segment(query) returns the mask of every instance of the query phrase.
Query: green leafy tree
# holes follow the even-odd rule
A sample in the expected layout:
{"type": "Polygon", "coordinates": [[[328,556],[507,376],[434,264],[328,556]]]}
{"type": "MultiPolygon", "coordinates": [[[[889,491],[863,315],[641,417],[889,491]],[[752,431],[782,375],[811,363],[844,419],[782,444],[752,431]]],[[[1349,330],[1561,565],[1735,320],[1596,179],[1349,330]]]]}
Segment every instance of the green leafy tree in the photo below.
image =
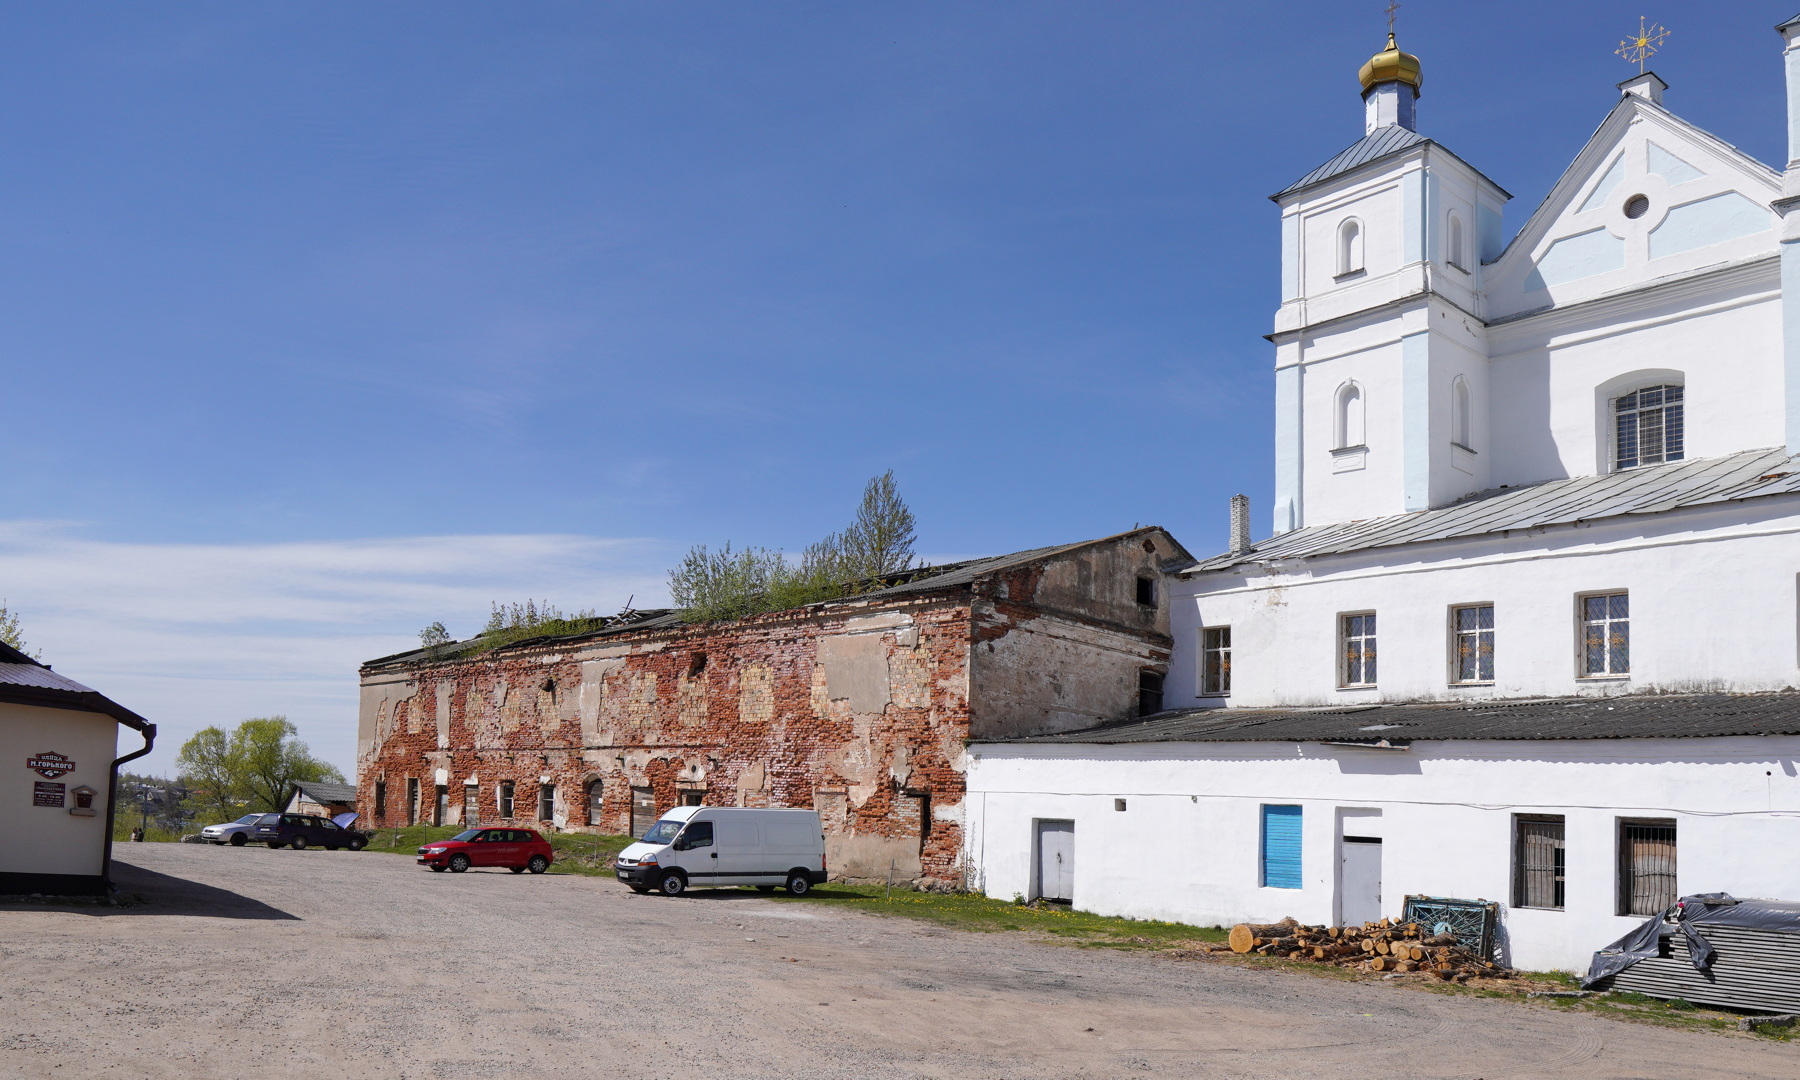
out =
{"type": "Polygon", "coordinates": [[[434,621],[422,630],[419,635],[422,647],[429,648],[448,644],[453,640],[444,624],[440,621],[434,621]]]}
{"type": "Polygon", "coordinates": [[[27,649],[26,642],[23,634],[20,616],[9,608],[4,600],[0,600],[0,641],[36,659],[41,659],[41,652],[32,652],[27,649]]]}
{"type": "Polygon", "coordinates": [[[230,733],[216,726],[202,729],[183,744],[176,761],[182,782],[195,791],[208,809],[218,811],[223,821],[244,808],[263,811],[279,811],[296,783],[305,781],[343,783],[342,774],[335,766],[311,756],[308,746],[298,738],[298,728],[283,716],[245,719],[230,733]]]}

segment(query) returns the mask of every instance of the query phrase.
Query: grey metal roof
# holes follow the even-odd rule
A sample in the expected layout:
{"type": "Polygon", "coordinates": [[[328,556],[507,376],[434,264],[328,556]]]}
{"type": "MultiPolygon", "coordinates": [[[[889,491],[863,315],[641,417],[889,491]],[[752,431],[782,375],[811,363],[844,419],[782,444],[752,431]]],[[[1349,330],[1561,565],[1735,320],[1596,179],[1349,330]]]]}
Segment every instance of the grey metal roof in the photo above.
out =
{"type": "Polygon", "coordinates": [[[1397,125],[1386,125],[1365,136],[1324,163],[1271,197],[1277,199],[1298,190],[1329,179],[1381,158],[1431,141],[1416,132],[1397,125]]]}
{"type": "Polygon", "coordinates": [[[15,686],[60,690],[76,693],[95,693],[90,688],[39,664],[0,663],[0,684],[15,686]]]}
{"type": "Polygon", "coordinates": [[[1725,457],[1677,462],[1594,476],[1578,477],[1482,491],[1443,507],[1409,513],[1304,528],[1273,536],[1238,554],[1227,553],[1199,562],[1183,574],[1205,573],[1247,563],[1327,555],[1406,544],[1479,536],[1507,531],[1636,514],[1647,514],[1767,496],[1800,493],[1800,461],[1791,460],[1784,449],[1750,450],[1725,457]]]}
{"type": "Polygon", "coordinates": [[[322,804],[341,803],[348,804],[356,802],[356,787],[352,785],[318,782],[303,781],[295,783],[296,789],[313,800],[322,804]]]}
{"type": "Polygon", "coordinates": [[[1753,694],[1636,695],[1531,700],[1374,705],[1302,709],[1229,708],[1176,711],[1080,731],[999,741],[1027,744],[1113,744],[1187,742],[1346,742],[1372,744],[1383,739],[1394,745],[1433,740],[1567,740],[1641,738],[1678,738],[1800,734],[1800,691],[1753,694]]]}
{"type": "Polygon", "coordinates": [[[101,713],[142,732],[153,733],[156,727],[149,721],[79,682],[52,671],[50,667],[9,645],[0,642],[0,701],[12,703],[101,713]]]}

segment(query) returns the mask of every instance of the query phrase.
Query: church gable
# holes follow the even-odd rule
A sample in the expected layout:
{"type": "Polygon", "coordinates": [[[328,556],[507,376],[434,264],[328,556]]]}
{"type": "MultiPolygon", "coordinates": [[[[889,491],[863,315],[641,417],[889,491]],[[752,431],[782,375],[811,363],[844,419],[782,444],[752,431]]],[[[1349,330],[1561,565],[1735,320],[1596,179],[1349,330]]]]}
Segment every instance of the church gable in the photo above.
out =
{"type": "Polygon", "coordinates": [[[1780,194],[1780,175],[1733,147],[1637,95],[1627,93],[1486,276],[1489,319],[1571,303],[1708,266],[1776,253],[1776,219],[1769,206],[1780,194]]]}

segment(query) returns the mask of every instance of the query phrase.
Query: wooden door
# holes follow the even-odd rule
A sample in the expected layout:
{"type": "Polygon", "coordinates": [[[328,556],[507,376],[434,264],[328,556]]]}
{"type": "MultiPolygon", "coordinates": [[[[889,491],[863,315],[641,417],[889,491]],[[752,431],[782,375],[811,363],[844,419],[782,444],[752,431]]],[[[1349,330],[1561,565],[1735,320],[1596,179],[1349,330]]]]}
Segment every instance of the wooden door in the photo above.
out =
{"type": "Polygon", "coordinates": [[[631,836],[641,838],[657,819],[656,808],[652,789],[645,787],[633,787],[632,791],[631,810],[631,836]]]}

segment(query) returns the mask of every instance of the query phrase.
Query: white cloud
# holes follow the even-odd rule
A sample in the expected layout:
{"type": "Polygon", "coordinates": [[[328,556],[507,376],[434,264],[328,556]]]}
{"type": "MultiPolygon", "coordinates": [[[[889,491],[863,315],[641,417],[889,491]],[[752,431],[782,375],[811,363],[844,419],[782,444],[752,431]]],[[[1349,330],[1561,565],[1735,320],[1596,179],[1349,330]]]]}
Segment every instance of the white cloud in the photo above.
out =
{"type": "Polygon", "coordinates": [[[667,545],[659,542],[564,535],[462,536],[235,545],[130,543],[88,539],[64,523],[0,522],[0,594],[22,618],[28,646],[60,670],[159,724],[157,751],[135,767],[168,773],[181,742],[201,727],[259,715],[287,714],[317,754],[353,772],[358,665],[368,659],[417,646],[417,630],[439,618],[459,637],[478,631],[491,602],[546,598],[566,610],[615,611],[634,595],[640,608],[666,603],[667,545]]]}

